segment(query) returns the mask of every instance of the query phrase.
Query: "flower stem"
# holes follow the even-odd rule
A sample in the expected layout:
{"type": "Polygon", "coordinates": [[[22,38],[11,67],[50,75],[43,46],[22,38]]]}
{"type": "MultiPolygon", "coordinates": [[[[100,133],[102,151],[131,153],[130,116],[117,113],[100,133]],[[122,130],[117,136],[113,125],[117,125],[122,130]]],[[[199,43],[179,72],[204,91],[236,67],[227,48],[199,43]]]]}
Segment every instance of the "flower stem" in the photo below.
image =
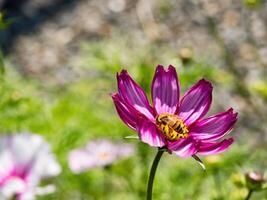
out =
{"type": "Polygon", "coordinates": [[[245,199],[245,200],[249,200],[252,195],[253,191],[254,190],[250,189],[245,199]]]}
{"type": "Polygon", "coordinates": [[[145,199],[150,200],[152,200],[152,196],[153,186],[154,179],[158,164],[164,152],[164,150],[163,149],[159,149],[155,157],[150,171],[148,183],[147,188],[147,198],[145,199]]]}

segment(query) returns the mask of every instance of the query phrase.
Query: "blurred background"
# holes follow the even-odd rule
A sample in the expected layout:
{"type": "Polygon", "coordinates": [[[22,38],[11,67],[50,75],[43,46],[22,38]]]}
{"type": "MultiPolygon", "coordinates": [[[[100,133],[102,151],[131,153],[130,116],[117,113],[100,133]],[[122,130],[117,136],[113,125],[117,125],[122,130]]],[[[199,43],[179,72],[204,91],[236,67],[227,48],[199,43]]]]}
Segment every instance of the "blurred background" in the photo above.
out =
{"type": "MultiPolygon", "coordinates": [[[[63,169],[61,175],[54,179],[57,189],[55,193],[37,199],[59,199],[65,200],[86,199],[91,200],[112,199],[125,199],[130,200],[145,199],[148,172],[156,151],[138,140],[123,138],[135,133],[125,126],[118,117],[109,94],[116,91],[116,73],[124,67],[146,91],[149,95],[151,81],[155,68],[159,64],[167,66],[171,64],[175,66],[179,74],[183,93],[192,84],[202,78],[210,79],[214,85],[213,102],[210,114],[226,110],[232,106],[239,114],[239,120],[232,134],[237,141],[230,150],[219,156],[202,158],[208,170],[204,173],[193,159],[182,159],[174,156],[164,155],[157,172],[154,191],[154,199],[215,200],[244,199],[247,193],[246,188],[239,184],[242,174],[251,170],[266,172],[267,114],[267,2],[263,0],[167,0],[43,0],[0,0],[0,43],[4,62],[0,62],[1,69],[0,128],[1,134],[9,134],[24,131],[40,134],[49,141],[63,169]],[[137,145],[137,150],[134,156],[115,163],[111,167],[103,169],[92,169],[78,175],[73,174],[68,167],[67,157],[70,150],[83,146],[89,141],[97,138],[107,138],[137,145]]],[[[254,193],[251,199],[257,200],[267,199],[267,190],[254,193]]]]}

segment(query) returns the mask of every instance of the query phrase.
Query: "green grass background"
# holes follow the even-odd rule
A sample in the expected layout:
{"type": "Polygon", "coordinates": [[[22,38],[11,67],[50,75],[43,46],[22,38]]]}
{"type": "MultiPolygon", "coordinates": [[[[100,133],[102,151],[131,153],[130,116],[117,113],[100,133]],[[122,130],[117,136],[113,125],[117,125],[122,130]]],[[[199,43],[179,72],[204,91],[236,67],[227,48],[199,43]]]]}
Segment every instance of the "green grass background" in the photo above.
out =
{"type": "MultiPolygon", "coordinates": [[[[214,89],[231,85],[234,78],[232,74],[220,68],[209,63],[208,59],[195,57],[188,63],[183,66],[175,50],[156,43],[136,46],[128,40],[111,40],[97,41],[85,44],[81,48],[80,66],[76,66],[86,75],[62,85],[42,81],[36,78],[23,76],[6,60],[5,72],[2,74],[0,88],[1,95],[0,102],[0,128],[1,134],[9,134],[26,131],[39,134],[48,140],[62,167],[63,171],[57,178],[46,180],[41,184],[54,183],[58,190],[53,194],[37,198],[40,199],[51,199],[74,200],[83,199],[94,200],[123,199],[132,200],[145,199],[146,185],[150,166],[153,160],[156,150],[134,139],[124,139],[124,136],[136,134],[123,124],[117,115],[109,93],[117,92],[115,74],[123,68],[127,69],[132,76],[145,90],[150,98],[150,84],[157,64],[169,65],[175,65],[180,77],[182,92],[199,79],[204,78],[211,80],[215,85],[214,89]],[[84,145],[89,141],[98,138],[108,138],[112,140],[135,144],[137,148],[135,155],[124,160],[116,162],[110,168],[100,169],[93,169],[79,175],[73,174],[68,167],[67,156],[70,150],[84,145]]],[[[235,182],[239,175],[251,169],[266,170],[266,162],[265,147],[252,147],[244,141],[253,139],[253,134],[248,138],[243,138],[240,132],[230,150],[219,157],[219,161],[215,163],[203,158],[207,168],[205,173],[193,159],[183,159],[166,153],[160,162],[154,185],[154,200],[178,200],[239,200],[243,199],[248,191],[242,186],[238,186],[235,182]]],[[[253,200],[267,199],[267,191],[263,191],[253,194],[253,200]]],[[[267,88],[264,84],[257,90],[261,96],[266,94],[267,88]]],[[[225,110],[233,105],[225,104],[225,110]]],[[[214,113],[221,110],[213,108],[214,113]]],[[[232,130],[235,136],[236,130],[232,130]]],[[[238,124],[237,126],[246,126],[238,124]]]]}

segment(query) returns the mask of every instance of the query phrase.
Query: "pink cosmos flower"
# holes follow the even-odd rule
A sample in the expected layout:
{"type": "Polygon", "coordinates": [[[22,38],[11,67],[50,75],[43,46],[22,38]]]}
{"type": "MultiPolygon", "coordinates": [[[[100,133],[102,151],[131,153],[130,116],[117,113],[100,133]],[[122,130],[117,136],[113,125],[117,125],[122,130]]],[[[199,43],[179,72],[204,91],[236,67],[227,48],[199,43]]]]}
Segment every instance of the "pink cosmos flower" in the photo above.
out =
{"type": "Polygon", "coordinates": [[[69,165],[71,170],[75,173],[80,173],[93,168],[102,167],[109,165],[116,161],[121,159],[126,158],[133,154],[135,149],[133,145],[121,143],[116,143],[109,141],[111,140],[103,139],[99,139],[97,140],[88,142],[88,143],[85,148],[77,149],[71,151],[69,155],[69,165]]]}
{"type": "Polygon", "coordinates": [[[181,157],[195,156],[196,154],[203,155],[207,155],[220,153],[226,150],[233,142],[233,138],[223,139],[233,127],[237,119],[237,113],[234,113],[232,108],[225,112],[222,112],[203,119],[210,107],[212,99],[212,84],[208,81],[201,79],[186,92],[182,98],[180,98],[180,83],[175,68],[170,65],[166,71],[163,66],[159,65],[156,70],[152,84],[151,90],[152,102],[151,106],[145,93],[141,88],[128,74],[126,70],[122,70],[120,74],[117,74],[118,89],[118,93],[112,95],[113,100],[117,111],[120,117],[126,125],[137,132],[141,141],[155,147],[166,148],[171,154],[172,152],[181,157]]]}
{"type": "Polygon", "coordinates": [[[38,187],[41,179],[50,177],[58,175],[60,173],[61,169],[54,156],[51,152],[49,144],[44,141],[42,137],[34,134],[20,133],[22,134],[18,134],[3,136],[0,139],[0,199],[8,199],[15,198],[21,200],[31,200],[35,199],[35,195],[41,195],[55,191],[54,185],[50,185],[42,187],[38,187]]]}

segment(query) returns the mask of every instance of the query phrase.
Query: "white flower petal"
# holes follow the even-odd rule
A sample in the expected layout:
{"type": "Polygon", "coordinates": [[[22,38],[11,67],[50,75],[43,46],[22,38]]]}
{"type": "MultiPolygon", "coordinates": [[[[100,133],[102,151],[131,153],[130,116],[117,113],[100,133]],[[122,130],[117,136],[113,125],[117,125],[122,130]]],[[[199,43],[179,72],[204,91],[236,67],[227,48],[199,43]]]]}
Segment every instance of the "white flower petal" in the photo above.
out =
{"type": "Polygon", "coordinates": [[[26,186],[24,181],[21,179],[14,177],[12,178],[11,178],[6,182],[5,183],[1,188],[1,192],[3,196],[9,198],[13,196],[17,193],[21,193],[25,190],[26,186]]]}
{"type": "Polygon", "coordinates": [[[32,134],[24,133],[11,135],[0,137],[0,182],[1,184],[0,189],[0,193],[7,195],[11,195],[13,193],[20,193],[19,199],[27,200],[34,199],[36,189],[38,185],[42,178],[47,177],[56,176],[61,172],[61,168],[57,161],[55,157],[52,153],[49,145],[41,136],[32,134]],[[22,181],[25,188],[20,192],[22,181]],[[19,179],[21,182],[18,182],[19,179]]]}
{"type": "Polygon", "coordinates": [[[120,159],[130,156],[133,152],[135,150],[133,145],[130,145],[118,143],[114,143],[108,140],[104,139],[97,139],[99,140],[91,141],[87,144],[85,148],[76,149],[71,151],[69,154],[69,166],[71,170],[75,173],[80,173],[89,169],[97,167],[103,167],[111,164],[117,160],[120,159]]]}

